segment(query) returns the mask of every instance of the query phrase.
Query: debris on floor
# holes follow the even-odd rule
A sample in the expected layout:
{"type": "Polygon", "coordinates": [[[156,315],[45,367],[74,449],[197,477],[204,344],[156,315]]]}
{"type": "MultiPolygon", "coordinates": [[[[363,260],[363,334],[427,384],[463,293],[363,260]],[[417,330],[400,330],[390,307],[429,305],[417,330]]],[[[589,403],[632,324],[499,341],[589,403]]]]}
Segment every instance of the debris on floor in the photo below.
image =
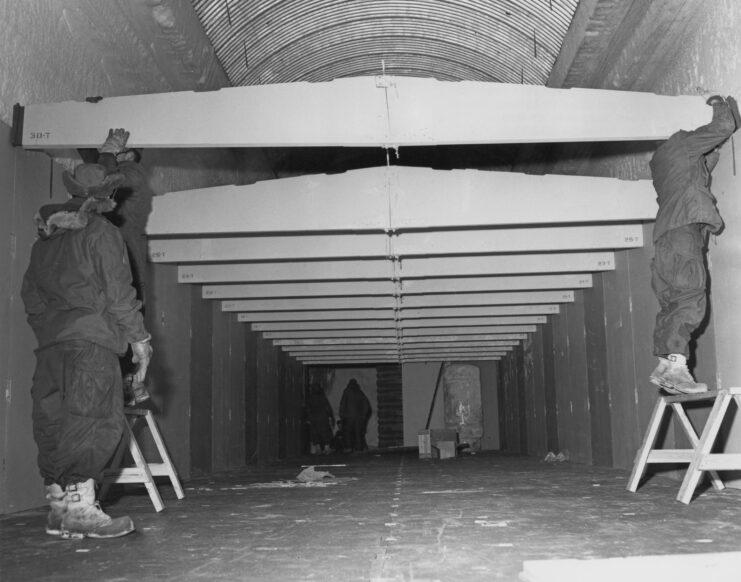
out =
{"type": "Polygon", "coordinates": [[[560,451],[557,455],[552,452],[548,452],[548,453],[544,459],[545,462],[553,463],[558,462],[563,462],[568,460],[568,454],[560,451]]]}
{"type": "Polygon", "coordinates": [[[300,481],[305,483],[310,482],[322,482],[326,479],[335,479],[334,475],[327,471],[320,471],[316,470],[314,466],[308,466],[300,472],[297,478],[300,481]]]}

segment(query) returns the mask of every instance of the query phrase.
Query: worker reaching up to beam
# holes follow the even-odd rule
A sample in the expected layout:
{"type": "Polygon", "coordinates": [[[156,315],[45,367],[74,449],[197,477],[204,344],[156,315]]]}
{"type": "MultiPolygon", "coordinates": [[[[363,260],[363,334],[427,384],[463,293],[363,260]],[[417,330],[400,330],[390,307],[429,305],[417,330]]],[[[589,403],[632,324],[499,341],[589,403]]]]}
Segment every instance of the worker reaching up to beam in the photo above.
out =
{"type": "MultiPolygon", "coordinates": [[[[122,373],[118,357],[131,347],[138,381],[143,382],[152,353],[149,334],[144,326],[140,302],[132,285],[132,275],[124,240],[118,229],[103,216],[115,207],[114,194],[126,178],[96,163],[83,163],[62,175],[71,198],[64,203],[42,206],[36,218],[39,236],[32,249],[30,263],[23,280],[22,295],[29,322],[38,340],[37,361],[31,389],[33,402],[32,418],[34,435],[38,448],[38,463],[50,505],[46,528],[48,534],[66,537],[112,538],[128,534],[135,529],[129,516],[110,518],[96,502],[96,487],[121,438],[124,428],[122,373]]],[[[101,150],[118,147],[120,141],[112,131],[101,150]]]]}
{"type": "Polygon", "coordinates": [[[692,131],[679,130],[658,147],[650,162],[653,181],[659,207],[654,228],[655,254],[652,263],[652,286],[660,305],[654,332],[654,354],[660,359],[649,380],[670,394],[692,394],[708,392],[707,384],[695,382],[686,364],[690,355],[689,344],[692,334],[705,318],[707,306],[707,276],[705,258],[708,233],[718,233],[724,226],[710,187],[711,173],[719,158],[719,149],[741,125],[737,103],[734,98],[705,94],[707,104],[714,108],[711,122],[692,131]]]}

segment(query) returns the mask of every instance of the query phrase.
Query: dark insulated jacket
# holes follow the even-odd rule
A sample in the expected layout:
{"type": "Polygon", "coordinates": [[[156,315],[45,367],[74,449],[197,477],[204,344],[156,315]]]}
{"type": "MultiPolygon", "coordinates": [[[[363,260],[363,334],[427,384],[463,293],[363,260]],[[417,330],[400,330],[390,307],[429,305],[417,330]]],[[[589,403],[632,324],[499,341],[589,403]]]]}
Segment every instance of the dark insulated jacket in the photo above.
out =
{"type": "Polygon", "coordinates": [[[110,201],[89,198],[80,204],[80,199],[73,199],[65,205],[50,205],[42,208],[37,219],[40,235],[32,249],[30,264],[25,274],[21,292],[29,322],[37,338],[40,349],[63,341],[86,340],[107,348],[120,355],[125,353],[129,344],[149,338],[140,310],[141,304],[136,298],[128,259],[123,239],[118,229],[99,214],[112,208],[110,201]]]}
{"type": "Polygon", "coordinates": [[[719,155],[715,149],[732,135],[735,129],[735,122],[729,106],[726,102],[713,105],[713,117],[711,122],[692,131],[680,130],[668,138],[655,152],[650,163],[651,172],[659,206],[653,236],[654,242],[667,231],[677,227],[695,223],[706,224],[711,232],[717,232],[724,224],[716,206],[716,200],[709,188],[710,174],[717,163],[719,155]]]}
{"type": "Polygon", "coordinates": [[[372,412],[370,402],[359,386],[359,385],[350,383],[345,389],[341,398],[340,405],[339,414],[341,418],[346,418],[365,419],[371,416],[372,412]]]}

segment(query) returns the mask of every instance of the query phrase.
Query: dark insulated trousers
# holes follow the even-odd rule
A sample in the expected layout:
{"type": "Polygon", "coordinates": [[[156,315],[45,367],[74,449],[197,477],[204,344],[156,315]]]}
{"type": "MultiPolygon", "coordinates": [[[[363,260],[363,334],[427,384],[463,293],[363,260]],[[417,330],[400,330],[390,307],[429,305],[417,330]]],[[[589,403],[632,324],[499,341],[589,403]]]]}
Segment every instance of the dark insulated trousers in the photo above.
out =
{"type": "Polygon", "coordinates": [[[57,483],[64,487],[71,483],[81,482],[91,478],[98,482],[122,435],[124,426],[122,377],[118,356],[111,351],[91,342],[75,340],[36,350],[37,363],[32,386],[33,409],[32,414],[34,437],[38,447],[38,466],[46,484],[57,483]]]}
{"type": "Polygon", "coordinates": [[[699,326],[705,316],[707,307],[706,270],[704,259],[706,237],[704,225],[692,224],[673,229],[665,233],[656,241],[654,258],[652,264],[652,286],[660,305],[660,310],[657,315],[654,336],[654,356],[664,356],[671,354],[682,354],[689,357],[689,343],[692,332],[699,326]]]}
{"type": "Polygon", "coordinates": [[[361,417],[345,417],[343,420],[343,429],[345,433],[346,444],[352,451],[362,451],[366,449],[368,445],[365,445],[365,420],[361,417]]]}

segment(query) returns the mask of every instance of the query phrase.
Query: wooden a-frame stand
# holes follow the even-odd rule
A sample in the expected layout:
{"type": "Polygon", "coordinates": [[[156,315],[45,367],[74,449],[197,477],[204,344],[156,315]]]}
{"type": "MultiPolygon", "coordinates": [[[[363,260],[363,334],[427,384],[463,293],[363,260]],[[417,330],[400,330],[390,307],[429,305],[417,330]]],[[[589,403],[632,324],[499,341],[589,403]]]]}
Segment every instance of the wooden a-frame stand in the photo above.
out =
{"type": "Polygon", "coordinates": [[[99,498],[103,499],[112,483],[143,483],[146,487],[156,511],[164,510],[164,505],[153,477],[160,476],[168,476],[178,499],[184,499],[184,493],[176,471],[167,451],[163,440],[151,411],[143,409],[131,408],[124,409],[126,420],[124,434],[113,457],[109,468],[105,470],[100,492],[99,498]],[[147,462],[134,434],[134,426],[141,418],[145,420],[162,461],[158,463],[147,462]],[[120,467],[126,449],[130,452],[135,464],[131,467],[120,467]]]}
{"type": "Polygon", "coordinates": [[[704,470],[709,472],[712,485],[719,490],[726,488],[716,471],[723,470],[741,470],[741,454],[720,452],[711,453],[731,402],[735,400],[737,407],[741,412],[741,386],[695,395],[670,395],[660,394],[655,406],[642,444],[637,453],[634,467],[628,482],[627,489],[632,492],[636,491],[645,472],[648,464],[669,464],[688,463],[688,467],[676,500],[686,504],[690,502],[704,470]],[[691,443],[692,449],[660,449],[654,448],[664,415],[668,408],[673,411],[691,443]],[[695,431],[688,417],[684,405],[701,401],[712,401],[713,405],[700,437],[695,431]]]}

